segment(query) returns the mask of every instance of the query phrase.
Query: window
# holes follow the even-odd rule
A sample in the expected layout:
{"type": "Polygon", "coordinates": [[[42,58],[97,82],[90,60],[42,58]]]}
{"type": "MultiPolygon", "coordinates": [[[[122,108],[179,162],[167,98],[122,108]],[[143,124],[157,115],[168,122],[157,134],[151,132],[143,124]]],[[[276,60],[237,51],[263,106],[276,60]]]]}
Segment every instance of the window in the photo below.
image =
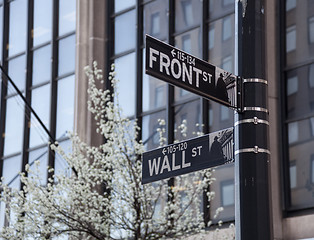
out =
{"type": "Polygon", "coordinates": [[[185,35],[183,35],[182,38],[182,50],[184,50],[186,52],[190,53],[192,52],[191,39],[189,34],[185,35]]]}
{"type": "Polygon", "coordinates": [[[229,181],[225,181],[221,182],[221,198],[222,206],[224,207],[233,205],[235,200],[234,191],[234,182],[231,180],[227,180],[229,181]]]}
{"type": "Polygon", "coordinates": [[[35,50],[33,54],[33,76],[32,85],[35,86],[42,83],[50,81],[51,77],[51,45],[48,45],[41,48],[35,50]]]}
{"type": "Polygon", "coordinates": [[[71,35],[71,36],[64,38],[59,41],[59,47],[58,76],[61,76],[65,74],[74,73],[75,67],[75,35],[71,35]]]}
{"type": "Polygon", "coordinates": [[[227,7],[226,6],[234,4],[234,0],[223,0],[223,7],[227,7]]]}
{"type": "Polygon", "coordinates": [[[33,36],[34,46],[44,43],[51,40],[52,32],[52,0],[43,1],[41,0],[35,0],[34,3],[34,23],[33,36]]]}
{"type": "Polygon", "coordinates": [[[151,15],[151,34],[154,36],[158,35],[160,31],[160,17],[159,12],[157,12],[151,15]]]}
{"type": "Polygon", "coordinates": [[[75,31],[76,17],[76,0],[68,0],[66,1],[59,1],[59,36],[61,36],[65,34],[70,32],[75,31]]]}
{"type": "Polygon", "coordinates": [[[298,77],[296,76],[292,76],[294,77],[289,77],[287,80],[287,96],[289,96],[293,94],[297,93],[298,89],[298,77]]]}
{"type": "Polygon", "coordinates": [[[297,171],[296,162],[294,161],[293,160],[290,164],[290,187],[291,189],[296,188],[297,184],[297,171]]]}
{"type": "Polygon", "coordinates": [[[229,120],[229,110],[230,112],[229,108],[222,105],[220,107],[220,117],[221,121],[224,121],[229,120]]]}
{"type": "Polygon", "coordinates": [[[163,106],[164,104],[165,99],[164,92],[165,94],[164,87],[165,86],[160,86],[156,88],[155,89],[155,106],[156,108],[159,107],[163,106]]]}
{"type": "Polygon", "coordinates": [[[26,49],[26,38],[27,16],[27,1],[25,0],[16,0],[10,2],[10,16],[9,45],[9,56],[12,56],[25,51],[26,49]]]}
{"type": "Polygon", "coordinates": [[[312,89],[314,86],[314,64],[311,64],[309,67],[309,75],[308,77],[309,85],[312,89]]]}
{"type": "Polygon", "coordinates": [[[117,73],[116,78],[119,79],[118,85],[117,85],[119,93],[119,102],[121,108],[122,106],[123,114],[126,116],[133,116],[135,113],[135,100],[136,86],[135,79],[136,75],[135,70],[135,53],[131,53],[131,54],[126,55],[115,60],[115,68],[117,73]]]}
{"type": "Polygon", "coordinates": [[[309,30],[308,28],[309,36],[309,41],[310,43],[314,43],[314,17],[310,17],[308,21],[308,26],[309,30]]]}
{"type": "Polygon", "coordinates": [[[75,87],[74,84],[75,78],[74,80],[74,75],[69,76],[69,77],[59,80],[58,83],[57,106],[58,106],[57,110],[56,137],[57,139],[66,137],[66,133],[69,131],[73,132],[73,126],[74,104],[74,91],[75,87]]]}
{"type": "MultiPolygon", "coordinates": [[[[6,31],[0,37],[0,52],[7,64],[1,64],[44,124],[52,133],[62,131],[73,128],[74,84],[75,60],[76,0],[63,1],[59,0],[35,0],[31,1],[25,0],[14,0],[6,1],[0,0],[0,32],[6,31]],[[71,78],[72,84],[67,84],[67,78],[71,78]],[[69,109],[71,104],[72,113],[67,115],[69,109]],[[54,26],[59,32],[53,31],[54,26]],[[58,69],[58,73],[52,69],[58,69]],[[55,124],[55,118],[59,123],[55,124]],[[2,49],[3,45],[8,47],[2,49]]],[[[49,153],[50,149],[47,145],[48,141],[48,135],[32,113],[28,111],[25,103],[12,86],[8,83],[6,96],[1,95],[1,99],[6,105],[6,109],[1,109],[0,116],[5,116],[5,120],[0,122],[1,128],[5,126],[4,143],[0,147],[3,154],[0,158],[0,167],[3,171],[3,175],[11,187],[21,188],[18,172],[25,168],[22,166],[28,163],[32,165],[34,160],[40,159],[41,181],[44,185],[47,180],[47,173],[48,157],[50,163],[54,163],[55,157],[49,153]]]]}
{"type": "Polygon", "coordinates": [[[23,103],[19,98],[18,96],[14,96],[16,97],[11,97],[7,99],[7,107],[6,120],[5,135],[4,150],[4,154],[5,156],[10,155],[10,154],[20,152],[22,149],[24,120],[23,122],[24,116],[24,107],[23,103]]]}
{"type": "Polygon", "coordinates": [[[286,31],[286,52],[288,53],[296,49],[296,26],[294,25],[292,26],[287,28],[286,31]]]}
{"type": "MultiPolygon", "coordinates": [[[[25,54],[22,55],[17,57],[9,60],[9,68],[8,73],[12,80],[18,88],[20,91],[24,91],[25,87],[26,77],[26,58],[25,54]]],[[[9,88],[8,95],[12,94],[16,94],[15,90],[12,89],[12,92],[9,88]]]]}
{"type": "Polygon", "coordinates": [[[310,180],[312,185],[313,183],[314,185],[314,155],[311,156],[310,167],[310,176],[311,180],[310,180]]]}
{"type": "Polygon", "coordinates": [[[297,142],[299,137],[298,134],[299,136],[298,122],[293,122],[288,124],[288,140],[289,144],[291,144],[297,142]]]}
{"type": "Polygon", "coordinates": [[[288,11],[294,9],[296,6],[296,0],[286,0],[286,11],[288,11]]]}
{"type": "Polygon", "coordinates": [[[114,3],[115,11],[116,13],[120,11],[124,10],[133,6],[134,6],[136,1],[134,0],[115,0],[114,3]]]}
{"type": "Polygon", "coordinates": [[[233,71],[233,67],[232,56],[227,56],[229,57],[225,57],[222,62],[221,67],[222,65],[222,69],[227,70],[225,71],[231,72],[233,71]]]}
{"type": "Polygon", "coordinates": [[[183,14],[185,23],[187,26],[191,26],[193,23],[193,13],[192,4],[190,0],[184,0],[181,2],[182,6],[183,14]]]}
{"type": "MultiPolygon", "coordinates": [[[[46,106],[50,106],[50,84],[47,84],[43,86],[38,88],[37,88],[32,91],[32,106],[35,111],[47,128],[49,128],[50,118],[50,108],[46,106]]],[[[32,114],[30,130],[30,147],[35,147],[35,146],[47,143],[48,139],[47,135],[42,128],[42,127],[38,122],[36,118],[32,114]]]]}
{"type": "Polygon", "coordinates": [[[232,25],[231,18],[230,16],[223,18],[223,29],[222,34],[223,32],[223,38],[222,36],[223,41],[225,41],[231,38],[232,34],[231,29],[232,31],[232,25]]]}
{"type": "Polygon", "coordinates": [[[314,117],[312,117],[310,118],[311,132],[311,136],[314,136],[314,117]]]}
{"type": "Polygon", "coordinates": [[[135,18],[136,18],[135,14],[135,10],[131,11],[116,17],[115,22],[115,54],[121,53],[131,49],[135,48],[135,18]],[[124,23],[128,22],[128,24],[124,23]],[[124,40],[127,39],[127,41],[124,40]]]}
{"type": "Polygon", "coordinates": [[[209,48],[210,50],[214,48],[215,38],[215,28],[214,26],[210,26],[209,35],[209,48]]]}

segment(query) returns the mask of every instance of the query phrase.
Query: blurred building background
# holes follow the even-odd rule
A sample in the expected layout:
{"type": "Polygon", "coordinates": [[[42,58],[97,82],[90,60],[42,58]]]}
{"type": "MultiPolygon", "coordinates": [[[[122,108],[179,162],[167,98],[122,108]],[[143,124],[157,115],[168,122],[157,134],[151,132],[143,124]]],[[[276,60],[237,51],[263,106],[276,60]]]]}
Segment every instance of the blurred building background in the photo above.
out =
{"type": "MultiPolygon", "coordinates": [[[[86,111],[87,92],[87,82],[82,68],[96,60],[107,76],[111,63],[115,63],[120,93],[120,102],[125,115],[132,119],[138,119],[142,138],[147,150],[158,147],[158,119],[164,119],[168,142],[185,139],[175,130],[185,119],[188,127],[186,138],[194,137],[196,131],[207,133],[233,126],[235,112],[219,104],[204,99],[145,74],[145,33],[177,47],[195,56],[231,72],[235,73],[235,0],[50,0],[0,0],[0,62],[4,68],[55,138],[66,148],[69,144],[65,132],[76,131],[87,143],[96,144],[101,140],[94,132],[95,127],[91,115],[86,111]]],[[[267,77],[269,83],[270,145],[271,156],[270,175],[271,210],[274,239],[314,239],[314,129],[314,0],[265,0],[267,77]]],[[[46,168],[48,164],[58,169],[64,168],[65,162],[59,157],[49,153],[47,142],[49,138],[12,86],[4,80],[1,84],[0,127],[0,174],[11,187],[20,188],[18,172],[23,171],[25,164],[40,160],[43,173],[43,181],[47,178],[46,168]]],[[[215,209],[221,205],[224,209],[219,218],[227,224],[234,222],[234,165],[230,164],[215,169],[216,182],[210,188],[217,194],[208,211],[205,207],[208,203],[206,197],[202,195],[205,219],[214,221],[215,209]]],[[[4,205],[0,206],[0,224],[4,224],[4,205]]]]}

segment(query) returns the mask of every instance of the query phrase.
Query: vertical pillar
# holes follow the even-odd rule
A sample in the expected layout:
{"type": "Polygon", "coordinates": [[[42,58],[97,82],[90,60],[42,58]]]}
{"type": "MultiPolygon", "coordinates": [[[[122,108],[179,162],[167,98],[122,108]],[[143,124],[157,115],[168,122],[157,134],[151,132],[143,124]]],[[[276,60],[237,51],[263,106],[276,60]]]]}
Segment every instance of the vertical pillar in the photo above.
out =
{"type": "Polygon", "coordinates": [[[238,27],[237,32],[237,49],[238,75],[242,77],[242,96],[243,104],[241,113],[236,114],[235,121],[235,178],[236,200],[236,240],[264,240],[271,239],[270,214],[268,172],[269,162],[270,156],[268,135],[269,130],[267,98],[267,89],[268,83],[265,76],[265,55],[264,0],[237,0],[236,11],[238,15],[236,19],[238,27]]]}
{"type": "MultiPolygon", "coordinates": [[[[105,81],[109,70],[105,68],[109,65],[109,69],[110,69],[109,59],[105,58],[107,51],[106,44],[108,44],[107,33],[107,29],[109,25],[105,25],[107,16],[107,8],[113,7],[113,1],[93,0],[86,1],[84,0],[77,0],[77,17],[76,52],[76,73],[75,71],[76,78],[75,93],[74,130],[80,137],[83,141],[93,146],[97,146],[103,142],[103,137],[99,134],[96,133],[96,123],[93,115],[88,111],[87,106],[88,95],[86,90],[88,87],[88,82],[83,68],[88,65],[92,65],[93,61],[97,61],[99,69],[105,69],[103,75],[105,81]]],[[[109,87],[101,84],[97,82],[99,87],[109,87]]]]}

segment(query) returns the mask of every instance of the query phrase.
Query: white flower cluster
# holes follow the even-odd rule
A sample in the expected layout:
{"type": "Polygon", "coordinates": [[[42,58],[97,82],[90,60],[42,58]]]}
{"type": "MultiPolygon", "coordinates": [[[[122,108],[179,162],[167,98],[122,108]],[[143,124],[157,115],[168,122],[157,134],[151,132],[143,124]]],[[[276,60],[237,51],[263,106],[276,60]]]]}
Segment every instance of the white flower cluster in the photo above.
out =
{"type": "MultiPolygon", "coordinates": [[[[6,217],[10,223],[0,231],[0,239],[62,239],[67,236],[76,239],[116,239],[120,238],[135,239],[157,239],[169,237],[173,239],[204,231],[205,226],[203,213],[200,207],[203,193],[214,180],[212,176],[212,170],[201,171],[196,173],[176,178],[173,186],[168,186],[166,181],[143,185],[141,183],[142,168],[141,155],[144,151],[144,147],[138,136],[139,129],[136,122],[123,117],[117,101],[118,97],[117,84],[113,65],[108,79],[111,81],[113,92],[97,87],[98,83],[103,83],[102,72],[95,61],[92,67],[85,68],[89,84],[88,92],[89,96],[88,109],[94,114],[98,133],[104,137],[104,143],[98,146],[90,146],[80,140],[78,136],[73,133],[70,137],[72,144],[71,153],[67,153],[57,144],[51,144],[51,150],[57,153],[66,160],[68,167],[64,173],[55,173],[53,168],[46,169],[50,176],[46,184],[42,184],[42,178],[38,167],[34,169],[27,166],[25,172],[21,173],[22,191],[12,189],[1,183],[2,191],[1,200],[6,206],[6,217]],[[72,172],[71,177],[67,172],[72,172]]],[[[160,143],[165,145],[166,139],[162,136],[165,132],[165,120],[159,120],[160,143]]],[[[179,126],[182,134],[186,134],[186,122],[179,126]]],[[[214,196],[214,192],[207,192],[209,201],[214,196]]]]}

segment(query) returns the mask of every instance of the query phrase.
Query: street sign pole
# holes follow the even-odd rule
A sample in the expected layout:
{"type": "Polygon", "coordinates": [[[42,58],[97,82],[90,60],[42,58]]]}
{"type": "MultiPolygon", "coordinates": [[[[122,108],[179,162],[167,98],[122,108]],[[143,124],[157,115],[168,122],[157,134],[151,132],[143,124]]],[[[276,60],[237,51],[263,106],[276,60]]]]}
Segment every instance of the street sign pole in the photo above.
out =
{"type": "Polygon", "coordinates": [[[235,113],[235,185],[236,199],[235,203],[236,227],[236,240],[264,240],[271,239],[269,194],[268,181],[268,172],[270,156],[269,147],[269,128],[267,98],[267,91],[268,83],[265,77],[265,38],[264,19],[265,9],[264,0],[254,0],[246,1],[236,0],[236,12],[238,15],[236,18],[236,38],[237,42],[236,46],[238,58],[238,71],[237,75],[243,77],[243,102],[242,113],[235,113]]]}

